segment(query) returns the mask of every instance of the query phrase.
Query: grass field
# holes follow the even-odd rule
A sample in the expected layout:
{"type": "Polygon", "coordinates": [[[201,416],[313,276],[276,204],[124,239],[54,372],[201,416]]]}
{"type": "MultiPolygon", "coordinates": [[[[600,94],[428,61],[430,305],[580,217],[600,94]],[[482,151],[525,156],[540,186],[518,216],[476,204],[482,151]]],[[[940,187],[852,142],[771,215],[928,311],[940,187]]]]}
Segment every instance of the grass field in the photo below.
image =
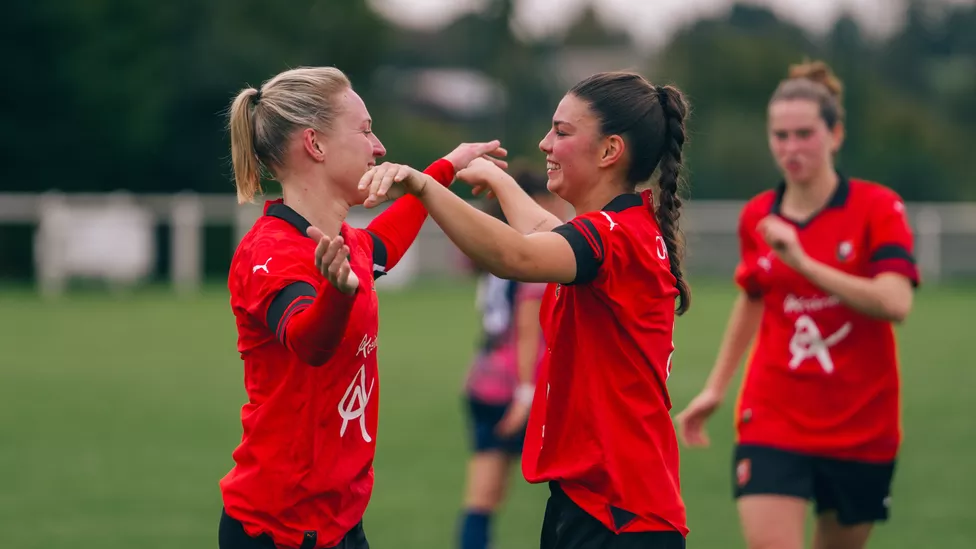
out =
{"type": "MultiPolygon", "coordinates": [[[[215,287],[198,297],[178,298],[158,289],[123,298],[83,293],[55,303],[42,302],[26,291],[0,291],[0,546],[21,549],[215,548],[220,499],[217,483],[231,465],[230,454],[240,437],[239,410],[244,398],[241,365],[235,350],[234,326],[223,288],[215,287]]],[[[383,293],[379,356],[383,387],[374,497],[366,518],[367,532],[375,549],[452,548],[467,447],[459,390],[476,335],[472,285],[430,286],[403,293],[383,293]]],[[[976,405],[971,401],[976,380],[972,358],[976,288],[926,288],[918,295],[914,314],[901,330],[906,441],[896,476],[892,521],[878,530],[871,546],[890,549],[927,547],[970,549],[976,546],[976,405]]],[[[683,453],[683,483],[691,530],[689,548],[742,548],[734,507],[729,496],[731,421],[728,405],[712,425],[713,449],[683,453]]],[[[730,284],[697,284],[693,312],[678,322],[674,372],[669,383],[677,406],[683,406],[699,388],[710,367],[733,295],[730,284]]],[[[547,488],[527,484],[516,474],[511,498],[497,522],[497,549],[536,548],[547,488]]]]}

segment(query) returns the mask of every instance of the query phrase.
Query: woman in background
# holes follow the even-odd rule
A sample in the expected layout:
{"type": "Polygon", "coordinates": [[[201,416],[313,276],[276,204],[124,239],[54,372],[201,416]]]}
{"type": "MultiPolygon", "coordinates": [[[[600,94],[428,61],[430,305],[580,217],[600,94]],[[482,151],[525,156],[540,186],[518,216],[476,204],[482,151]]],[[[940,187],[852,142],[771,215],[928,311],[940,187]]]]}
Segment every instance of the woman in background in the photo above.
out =
{"type": "Polygon", "coordinates": [[[750,341],[759,334],[749,360],[736,410],[737,442],[733,465],[733,488],[748,548],[801,549],[808,500],[814,500],[817,517],[813,546],[818,549],[860,549],[867,543],[873,523],[887,520],[890,488],[901,437],[898,363],[892,323],[904,321],[912,308],[913,289],[920,281],[913,257],[913,237],[899,195],[878,183],[845,177],[834,168],[834,157],[844,140],[841,83],[822,62],[795,66],[773,94],[768,111],[768,135],[772,153],[785,178],[776,188],[759,194],[742,209],[739,228],[741,259],[734,278],[740,289],[716,362],[704,389],[677,418],[682,439],[690,446],[708,445],[704,424],[722,402],[728,385],[750,341]]]}
{"type": "MultiPolygon", "coordinates": [[[[473,454],[468,461],[464,509],[459,536],[459,549],[485,549],[490,545],[492,516],[504,499],[511,464],[521,453],[534,390],[537,368],[545,349],[539,317],[542,299],[547,285],[543,283],[524,283],[503,279],[489,273],[483,273],[479,281],[477,301],[481,313],[483,334],[480,349],[469,370],[465,385],[466,400],[472,433],[473,454]]],[[[526,169],[513,172],[519,187],[545,209],[562,220],[568,213],[568,205],[546,188],[547,179],[526,169]]],[[[499,220],[506,221],[499,202],[491,200],[487,211],[499,220]]]]}

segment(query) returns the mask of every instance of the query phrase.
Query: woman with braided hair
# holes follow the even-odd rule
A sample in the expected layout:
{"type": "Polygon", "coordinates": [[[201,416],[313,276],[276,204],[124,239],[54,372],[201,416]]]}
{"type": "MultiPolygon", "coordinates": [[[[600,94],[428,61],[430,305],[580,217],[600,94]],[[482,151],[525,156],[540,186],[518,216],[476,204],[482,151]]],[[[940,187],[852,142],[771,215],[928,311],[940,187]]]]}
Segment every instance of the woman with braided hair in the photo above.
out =
{"type": "Polygon", "coordinates": [[[526,282],[548,282],[540,313],[546,349],[539,371],[524,444],[522,468],[529,483],[549,482],[551,492],[542,528],[542,548],[684,548],[687,531],[685,509],[680,493],[678,444],[670,415],[671,402],[666,385],[671,370],[674,318],[688,310],[690,293],[681,271],[683,246],[677,222],[682,200],[677,195],[685,132],[686,102],[677,88],[654,86],[635,73],[615,72],[592,75],[572,88],[558,104],[550,131],[539,145],[547,158],[548,189],[574,206],[577,216],[566,224],[538,205],[501,169],[477,159],[458,173],[458,178],[497,197],[510,226],[480,211],[407,165],[383,164],[366,172],[360,187],[369,190],[366,207],[406,194],[418,197],[432,217],[457,246],[485,270],[502,278],[526,282]],[[658,171],[659,199],[642,186],[658,171]]]}

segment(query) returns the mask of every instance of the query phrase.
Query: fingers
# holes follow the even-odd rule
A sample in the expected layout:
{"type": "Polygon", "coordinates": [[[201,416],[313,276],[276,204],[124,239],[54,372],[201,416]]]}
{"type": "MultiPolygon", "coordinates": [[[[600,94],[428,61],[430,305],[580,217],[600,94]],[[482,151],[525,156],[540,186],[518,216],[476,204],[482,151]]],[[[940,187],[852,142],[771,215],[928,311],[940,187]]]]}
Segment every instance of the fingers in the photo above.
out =
{"type": "MultiPolygon", "coordinates": [[[[328,276],[331,281],[339,281],[340,272],[344,266],[348,266],[348,260],[349,250],[348,246],[341,245],[341,249],[339,246],[334,246],[336,249],[332,256],[332,260],[328,263],[328,276]]],[[[332,243],[333,245],[341,240],[341,236],[332,243]]],[[[333,246],[330,247],[330,253],[332,251],[333,246]]]]}
{"type": "Polygon", "coordinates": [[[508,163],[505,161],[500,159],[485,155],[484,154],[481,158],[485,159],[491,162],[500,168],[504,169],[508,169],[508,163]]]}
{"type": "Polygon", "coordinates": [[[394,182],[402,182],[410,176],[412,171],[410,167],[405,165],[401,165],[397,171],[394,177],[394,182]]]}
{"type": "Polygon", "coordinates": [[[316,248],[315,256],[316,260],[315,263],[317,268],[323,275],[328,277],[332,266],[336,259],[339,251],[344,245],[342,236],[331,239],[324,235],[320,240],[316,248]]]}
{"type": "Polygon", "coordinates": [[[507,156],[508,152],[505,148],[501,147],[500,141],[498,139],[487,142],[471,144],[473,158],[489,156],[498,156],[503,157],[507,156]]]}
{"type": "Polygon", "coordinates": [[[332,241],[331,239],[323,234],[317,229],[315,229],[320,236],[315,251],[315,264],[316,268],[325,275],[325,270],[322,265],[328,265],[323,263],[323,259],[332,241]]]}
{"type": "Polygon", "coordinates": [[[313,226],[309,226],[309,227],[306,231],[307,236],[312,239],[318,241],[325,237],[325,235],[322,231],[317,228],[313,226]]]}

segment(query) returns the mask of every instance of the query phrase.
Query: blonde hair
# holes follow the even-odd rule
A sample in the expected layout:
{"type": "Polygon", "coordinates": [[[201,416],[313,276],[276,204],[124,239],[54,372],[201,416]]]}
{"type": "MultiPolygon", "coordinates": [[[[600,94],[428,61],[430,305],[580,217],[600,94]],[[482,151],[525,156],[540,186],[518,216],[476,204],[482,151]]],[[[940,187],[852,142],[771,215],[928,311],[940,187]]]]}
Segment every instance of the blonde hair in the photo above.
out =
{"type": "Polygon", "coordinates": [[[335,103],[335,96],[352,85],[343,71],[332,67],[303,67],[282,72],[264,83],[259,90],[249,87],[239,92],[230,108],[229,123],[232,159],[238,203],[252,202],[256,194],[262,191],[260,183],[263,167],[272,175],[283,165],[288,140],[297,128],[312,128],[324,132],[332,128],[338,109],[335,103]]]}
{"type": "Polygon", "coordinates": [[[826,63],[819,61],[807,61],[800,64],[790,66],[787,78],[780,83],[770,100],[770,104],[780,100],[803,99],[813,101],[819,105],[821,116],[831,130],[846,117],[843,105],[843,84],[826,63]]]}

